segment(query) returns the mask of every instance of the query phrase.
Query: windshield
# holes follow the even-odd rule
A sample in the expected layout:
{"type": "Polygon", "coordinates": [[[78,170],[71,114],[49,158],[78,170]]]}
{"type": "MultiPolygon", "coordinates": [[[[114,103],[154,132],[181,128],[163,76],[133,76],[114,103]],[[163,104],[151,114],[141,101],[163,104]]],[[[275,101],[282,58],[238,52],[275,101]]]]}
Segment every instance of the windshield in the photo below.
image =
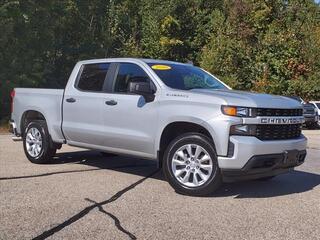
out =
{"type": "Polygon", "coordinates": [[[229,89],[214,77],[203,70],[197,67],[189,65],[175,64],[151,63],[148,64],[164,83],[168,86],[175,89],[187,90],[194,89],[229,89]]]}
{"type": "Polygon", "coordinates": [[[320,103],[315,103],[318,108],[320,109],[320,103]]]}

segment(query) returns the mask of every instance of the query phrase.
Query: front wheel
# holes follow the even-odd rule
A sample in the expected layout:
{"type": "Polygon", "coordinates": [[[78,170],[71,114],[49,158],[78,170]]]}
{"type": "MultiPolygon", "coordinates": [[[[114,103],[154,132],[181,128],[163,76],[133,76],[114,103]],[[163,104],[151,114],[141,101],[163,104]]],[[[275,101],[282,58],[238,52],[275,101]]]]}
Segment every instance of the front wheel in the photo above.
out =
{"type": "Polygon", "coordinates": [[[51,140],[47,127],[46,122],[41,120],[33,121],[28,124],[23,135],[23,142],[24,150],[25,154],[29,160],[33,163],[39,164],[44,163],[48,163],[56,153],[56,148],[52,145],[54,145],[51,140]]]}
{"type": "Polygon", "coordinates": [[[196,196],[203,196],[208,195],[215,191],[221,184],[222,180],[221,174],[218,165],[216,152],[213,146],[213,142],[209,140],[206,136],[196,133],[187,133],[176,138],[170,143],[165,152],[163,162],[163,171],[170,185],[178,192],[184,194],[196,196]]]}

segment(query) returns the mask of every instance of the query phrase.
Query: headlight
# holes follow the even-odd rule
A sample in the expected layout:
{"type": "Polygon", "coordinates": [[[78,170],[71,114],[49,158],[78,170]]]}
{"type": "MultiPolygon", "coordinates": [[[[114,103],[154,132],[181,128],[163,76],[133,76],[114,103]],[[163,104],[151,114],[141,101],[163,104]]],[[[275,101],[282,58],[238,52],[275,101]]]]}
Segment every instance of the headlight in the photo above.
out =
{"type": "Polygon", "coordinates": [[[230,135],[240,135],[251,136],[255,136],[256,134],[256,125],[232,125],[230,129],[230,135]]]}
{"type": "Polygon", "coordinates": [[[222,113],[229,116],[244,117],[252,117],[253,115],[253,110],[254,109],[245,107],[229,106],[222,106],[221,109],[222,113]]]}

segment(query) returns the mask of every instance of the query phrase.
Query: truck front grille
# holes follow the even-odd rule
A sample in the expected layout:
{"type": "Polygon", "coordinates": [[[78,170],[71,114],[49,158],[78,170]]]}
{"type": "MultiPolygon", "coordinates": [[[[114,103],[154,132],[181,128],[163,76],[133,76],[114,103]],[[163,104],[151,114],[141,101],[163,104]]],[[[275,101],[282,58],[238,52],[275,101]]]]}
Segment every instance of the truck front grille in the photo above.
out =
{"type": "Polygon", "coordinates": [[[276,125],[271,124],[269,125],[257,125],[256,128],[256,137],[261,140],[279,140],[292,139],[300,137],[301,133],[301,124],[276,125]]]}
{"type": "Polygon", "coordinates": [[[263,108],[256,108],[256,116],[302,116],[303,114],[303,109],[281,109],[263,108]]]}
{"type": "Polygon", "coordinates": [[[309,104],[305,104],[303,109],[303,113],[307,115],[315,115],[315,110],[313,106],[314,105],[309,104]]]}
{"type": "Polygon", "coordinates": [[[305,111],[304,109],[304,114],[314,114],[315,113],[314,109],[306,109],[305,111]]]}

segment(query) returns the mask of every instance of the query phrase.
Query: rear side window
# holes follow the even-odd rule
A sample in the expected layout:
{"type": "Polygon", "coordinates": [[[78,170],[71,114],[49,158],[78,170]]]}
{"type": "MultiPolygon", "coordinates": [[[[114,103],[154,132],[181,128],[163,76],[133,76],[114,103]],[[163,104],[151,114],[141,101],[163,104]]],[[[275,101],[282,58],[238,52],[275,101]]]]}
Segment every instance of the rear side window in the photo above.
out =
{"type": "Polygon", "coordinates": [[[148,76],[144,70],[142,68],[135,64],[131,63],[121,63],[118,72],[114,87],[114,92],[127,93],[130,81],[131,82],[150,82],[150,80],[148,76]]]}
{"type": "Polygon", "coordinates": [[[97,64],[88,64],[83,66],[83,69],[80,77],[78,83],[77,87],[81,90],[86,91],[90,91],[101,92],[103,88],[104,81],[106,77],[110,64],[111,63],[101,63],[97,64]]]}

